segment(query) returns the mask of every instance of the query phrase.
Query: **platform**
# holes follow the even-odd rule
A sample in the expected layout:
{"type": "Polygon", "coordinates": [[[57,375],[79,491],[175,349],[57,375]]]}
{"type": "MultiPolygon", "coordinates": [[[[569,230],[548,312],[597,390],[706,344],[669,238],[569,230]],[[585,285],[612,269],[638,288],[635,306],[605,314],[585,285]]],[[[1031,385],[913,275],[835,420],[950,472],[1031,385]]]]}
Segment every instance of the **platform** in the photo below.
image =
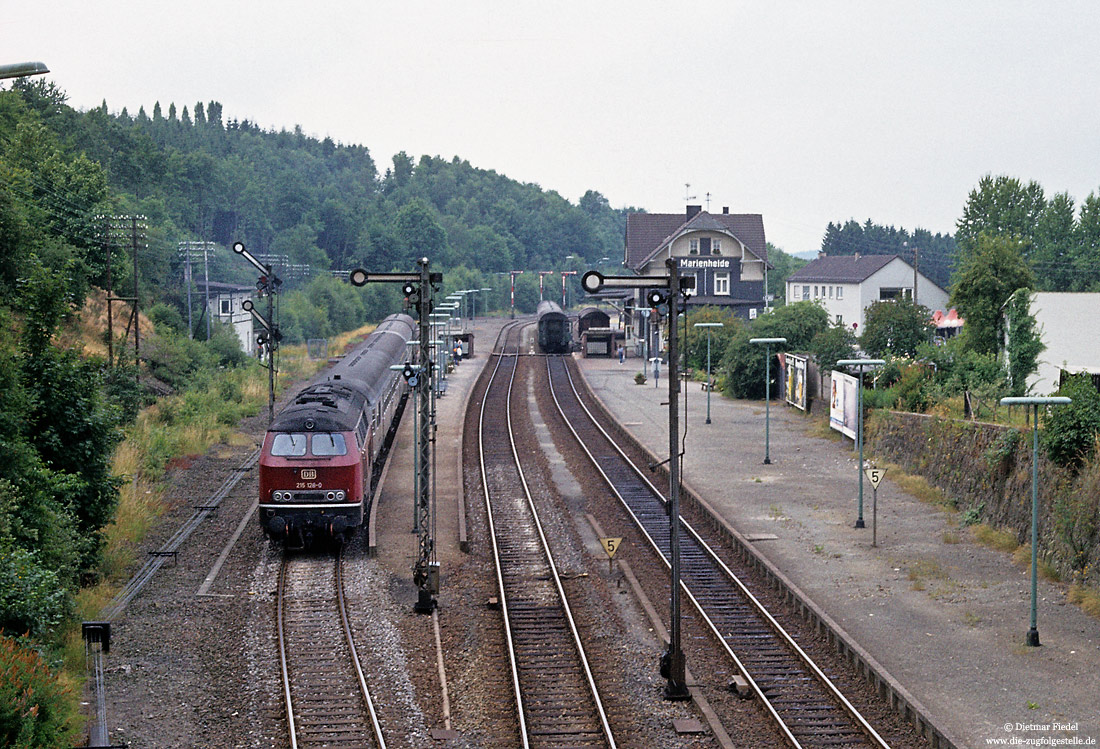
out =
{"type": "MultiPolygon", "coordinates": [[[[974,747],[1042,739],[1077,739],[1083,746],[1100,739],[1100,622],[1065,601],[1065,587],[1040,581],[1038,625],[1042,647],[1026,647],[1030,603],[1028,570],[1013,564],[1010,555],[980,546],[949,514],[903,493],[887,476],[878,489],[878,547],[872,547],[872,490],[868,481],[864,490],[866,528],[857,530],[857,457],[850,442],[810,436],[807,417],[775,400],[770,410],[770,465],[764,465],[765,411],[763,402],[738,401],[711,394],[711,424],[706,424],[706,394],[693,384],[682,391],[687,397],[686,420],[681,403],[681,429],[686,424],[685,483],[739,531],[753,539],[753,547],[787,576],[924,706],[932,723],[957,746],[974,747]]],[[[634,384],[641,360],[577,359],[590,387],[632,435],[661,459],[668,453],[668,382],[634,384]]]]}

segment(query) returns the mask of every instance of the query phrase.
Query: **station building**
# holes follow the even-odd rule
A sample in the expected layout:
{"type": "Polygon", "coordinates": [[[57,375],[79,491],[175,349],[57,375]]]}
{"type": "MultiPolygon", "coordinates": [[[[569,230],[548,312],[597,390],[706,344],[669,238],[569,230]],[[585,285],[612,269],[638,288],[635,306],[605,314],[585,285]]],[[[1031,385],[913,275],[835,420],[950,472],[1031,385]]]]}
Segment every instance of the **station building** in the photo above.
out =
{"type": "MultiPolygon", "coordinates": [[[[743,319],[753,319],[766,308],[765,294],[767,273],[770,268],[761,214],[732,214],[724,207],[721,214],[711,214],[697,205],[688,205],[684,214],[632,213],[627,215],[624,266],[637,275],[663,275],[667,272],[665,260],[676,258],[682,276],[695,276],[696,292],[688,300],[689,307],[706,305],[728,308],[743,319]]],[[[625,321],[631,337],[642,342],[651,336],[656,339],[660,325],[655,325],[640,291],[633,296],[633,312],[627,312],[625,321]]],[[[660,342],[652,339],[650,350],[659,350],[660,342]]]]}

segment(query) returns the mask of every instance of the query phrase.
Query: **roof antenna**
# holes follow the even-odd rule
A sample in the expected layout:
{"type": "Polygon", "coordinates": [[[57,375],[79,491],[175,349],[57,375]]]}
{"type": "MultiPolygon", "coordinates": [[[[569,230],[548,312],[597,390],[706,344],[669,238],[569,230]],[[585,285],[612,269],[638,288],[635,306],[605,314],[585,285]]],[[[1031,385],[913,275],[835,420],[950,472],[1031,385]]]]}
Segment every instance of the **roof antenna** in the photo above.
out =
{"type": "Polygon", "coordinates": [[[706,206],[706,210],[709,214],[711,195],[708,191],[705,195],[706,206]]]}
{"type": "Polygon", "coordinates": [[[690,183],[685,183],[685,202],[696,199],[696,196],[690,194],[690,183]]]}

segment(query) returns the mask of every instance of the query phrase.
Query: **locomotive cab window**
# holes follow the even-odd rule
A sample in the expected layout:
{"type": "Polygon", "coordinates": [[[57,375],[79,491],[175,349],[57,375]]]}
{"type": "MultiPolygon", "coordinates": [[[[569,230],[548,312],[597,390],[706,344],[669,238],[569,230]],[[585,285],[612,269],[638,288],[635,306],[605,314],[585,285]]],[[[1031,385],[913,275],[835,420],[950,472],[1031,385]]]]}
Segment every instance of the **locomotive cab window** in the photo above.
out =
{"type": "Polygon", "coordinates": [[[271,453],[274,456],[291,457],[300,457],[306,455],[307,437],[305,433],[279,433],[275,435],[271,448],[271,453]]]}
{"type": "Polygon", "coordinates": [[[344,435],[340,433],[317,433],[312,435],[311,442],[311,451],[314,456],[342,456],[347,454],[347,449],[344,435]]]}

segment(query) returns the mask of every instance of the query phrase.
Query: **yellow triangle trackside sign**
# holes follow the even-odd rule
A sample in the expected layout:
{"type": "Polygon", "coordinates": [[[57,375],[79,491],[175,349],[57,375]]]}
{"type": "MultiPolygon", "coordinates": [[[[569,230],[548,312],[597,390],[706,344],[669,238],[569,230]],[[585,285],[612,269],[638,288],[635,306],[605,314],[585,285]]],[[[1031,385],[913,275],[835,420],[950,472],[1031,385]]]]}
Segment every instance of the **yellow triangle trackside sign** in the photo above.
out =
{"type": "Polygon", "coordinates": [[[872,466],[864,468],[864,472],[867,478],[876,490],[886,474],[887,469],[872,466]]]}
{"type": "Polygon", "coordinates": [[[601,538],[600,542],[609,559],[613,559],[622,541],[622,537],[616,537],[614,538],[601,538]]]}

